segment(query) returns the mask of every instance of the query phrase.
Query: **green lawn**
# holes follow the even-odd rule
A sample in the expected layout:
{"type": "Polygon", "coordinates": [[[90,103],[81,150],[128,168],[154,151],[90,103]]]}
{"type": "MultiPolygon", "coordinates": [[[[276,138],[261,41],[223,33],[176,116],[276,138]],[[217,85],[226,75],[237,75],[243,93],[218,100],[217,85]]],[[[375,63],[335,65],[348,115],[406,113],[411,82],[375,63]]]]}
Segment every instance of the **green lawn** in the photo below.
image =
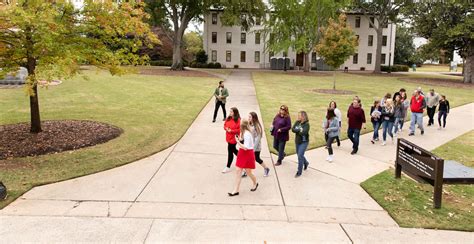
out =
{"type": "MultiPolygon", "coordinates": [[[[205,104],[209,101],[218,78],[136,75],[127,75],[120,77],[114,77],[104,72],[87,71],[88,80],[80,77],[64,82],[58,86],[39,90],[41,114],[43,120],[69,119],[96,120],[112,124],[124,129],[124,133],[119,137],[104,144],[69,152],[34,157],[0,160],[0,180],[6,184],[9,190],[9,198],[5,201],[0,202],[0,208],[2,208],[19,196],[34,186],[63,180],[105,170],[137,160],[162,150],[175,143],[184,133],[205,104]]],[[[0,89],[0,124],[10,124],[29,121],[29,105],[28,100],[23,89],[0,89]]]]}
{"type": "MultiPolygon", "coordinates": [[[[433,65],[435,64],[425,64],[420,67],[418,67],[417,66],[416,71],[425,72],[450,72],[450,66],[447,64],[433,65]]],[[[462,72],[463,68],[460,66],[457,67],[457,72],[462,72]]],[[[411,67],[410,70],[411,72],[411,67]]]]}
{"type": "MultiPolygon", "coordinates": [[[[396,221],[400,226],[406,227],[448,229],[470,231],[474,231],[474,185],[444,185],[442,205],[441,209],[434,209],[432,200],[433,192],[433,187],[428,184],[418,183],[404,176],[398,180],[394,178],[394,170],[387,170],[365,181],[361,185],[396,221]]],[[[474,152],[474,131],[470,131],[456,139],[449,142],[432,151],[443,159],[455,160],[473,168],[474,152]]]]}
{"type": "MultiPolygon", "coordinates": [[[[325,76],[307,76],[289,75],[282,72],[253,72],[253,76],[256,88],[261,111],[266,128],[270,127],[271,123],[281,104],[288,104],[293,123],[299,110],[307,110],[311,126],[310,135],[310,144],[309,148],[314,148],[324,144],[324,138],[322,130],[322,122],[325,115],[328,105],[331,100],[335,100],[343,116],[343,126],[341,134],[342,139],[347,138],[346,132],[347,128],[347,121],[346,117],[347,109],[354,95],[358,95],[362,100],[363,107],[365,111],[368,123],[367,129],[362,131],[363,134],[373,130],[369,117],[370,107],[375,99],[381,99],[387,92],[394,93],[403,87],[409,92],[420,86],[419,84],[407,82],[399,80],[400,77],[380,76],[373,76],[365,74],[351,74],[337,73],[337,79],[336,88],[355,92],[355,94],[347,95],[338,95],[317,93],[312,91],[314,89],[332,89],[333,78],[332,74],[325,76]]],[[[421,84],[425,91],[432,87],[438,92],[446,95],[452,107],[463,105],[474,101],[472,94],[473,90],[469,88],[465,89],[449,87],[430,86],[421,84]]],[[[294,138],[293,133],[290,133],[290,143],[287,144],[287,153],[295,153],[294,138]]],[[[272,138],[268,130],[266,130],[267,138],[272,138]]],[[[407,75],[411,78],[420,76],[407,75]]],[[[272,140],[270,139],[269,146],[271,147],[272,140]]]]}

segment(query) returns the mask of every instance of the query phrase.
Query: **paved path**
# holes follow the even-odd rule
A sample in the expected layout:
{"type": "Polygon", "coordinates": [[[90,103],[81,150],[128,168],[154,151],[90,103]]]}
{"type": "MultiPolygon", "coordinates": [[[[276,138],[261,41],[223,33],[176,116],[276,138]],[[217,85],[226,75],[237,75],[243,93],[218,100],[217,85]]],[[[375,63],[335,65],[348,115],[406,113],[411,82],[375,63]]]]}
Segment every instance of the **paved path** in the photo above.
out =
{"type": "MultiPolygon", "coordinates": [[[[214,102],[212,98],[180,141],[172,147],[152,156],[124,166],[96,174],[54,184],[34,188],[0,212],[0,234],[2,242],[27,241],[93,241],[102,242],[109,241],[142,242],[201,241],[226,242],[231,241],[316,242],[320,241],[343,242],[380,242],[384,241],[407,242],[451,242],[474,243],[474,233],[400,228],[382,208],[359,186],[360,182],[393,165],[394,145],[381,146],[369,144],[368,135],[363,136],[359,154],[355,156],[349,155],[350,145],[345,140],[340,148],[335,150],[335,163],[325,163],[326,151],[322,149],[311,150],[307,153],[311,168],[302,177],[294,179],[296,156],[288,157],[280,167],[271,169],[270,177],[262,177],[263,169],[257,165],[256,174],[261,187],[255,192],[250,192],[251,184],[249,179],[243,179],[240,196],[231,198],[227,196],[234,181],[234,172],[226,174],[220,173],[226,162],[226,146],[222,120],[211,124],[214,102]]],[[[472,114],[474,106],[470,104],[451,110],[448,129],[440,132],[428,127],[424,136],[408,138],[429,150],[474,128],[472,114]],[[453,118],[471,118],[466,127],[465,121],[453,118]]],[[[252,80],[248,71],[237,71],[228,77],[226,83],[231,95],[226,108],[237,106],[245,119],[250,111],[260,113],[252,80]]],[[[272,165],[272,159],[264,137],[262,159],[272,165]]]]}

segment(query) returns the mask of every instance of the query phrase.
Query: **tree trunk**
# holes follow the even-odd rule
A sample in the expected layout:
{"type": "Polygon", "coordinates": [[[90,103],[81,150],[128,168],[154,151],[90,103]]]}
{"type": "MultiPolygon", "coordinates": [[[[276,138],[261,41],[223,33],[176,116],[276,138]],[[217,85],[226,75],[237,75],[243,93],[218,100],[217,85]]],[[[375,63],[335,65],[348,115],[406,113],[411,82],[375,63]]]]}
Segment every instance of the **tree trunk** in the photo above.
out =
{"type": "Polygon", "coordinates": [[[174,41],[173,39],[173,63],[171,66],[171,70],[182,70],[184,69],[183,60],[183,56],[181,44],[181,38],[176,37],[174,41]]]}
{"type": "Polygon", "coordinates": [[[31,121],[30,132],[33,133],[38,133],[42,131],[41,124],[38,95],[37,84],[35,74],[36,64],[36,60],[32,53],[34,49],[34,41],[32,35],[32,30],[29,26],[25,28],[26,45],[25,44],[27,55],[27,59],[28,81],[27,85],[31,86],[31,91],[29,95],[30,103],[30,117],[31,121]]]}
{"type": "Polygon", "coordinates": [[[334,72],[333,79],[334,77],[333,82],[333,90],[336,90],[336,69],[334,69],[334,72]]]}
{"type": "Polygon", "coordinates": [[[310,66],[311,68],[310,61],[309,54],[310,53],[306,52],[304,54],[304,72],[309,72],[310,70],[310,66]]]}
{"type": "Polygon", "coordinates": [[[41,124],[39,105],[38,92],[36,79],[35,75],[36,61],[35,59],[30,57],[27,62],[27,68],[29,77],[27,77],[31,80],[29,80],[33,94],[29,94],[30,106],[30,116],[31,121],[30,132],[33,133],[38,133],[42,131],[41,124]]]}
{"type": "Polygon", "coordinates": [[[473,83],[473,74],[472,74],[474,67],[474,55],[472,52],[466,57],[466,61],[463,67],[463,82],[466,83],[473,83]]]}
{"type": "Polygon", "coordinates": [[[381,73],[381,58],[383,33],[382,32],[383,30],[379,24],[378,28],[375,28],[376,32],[376,45],[375,61],[375,65],[373,73],[381,73]]]}

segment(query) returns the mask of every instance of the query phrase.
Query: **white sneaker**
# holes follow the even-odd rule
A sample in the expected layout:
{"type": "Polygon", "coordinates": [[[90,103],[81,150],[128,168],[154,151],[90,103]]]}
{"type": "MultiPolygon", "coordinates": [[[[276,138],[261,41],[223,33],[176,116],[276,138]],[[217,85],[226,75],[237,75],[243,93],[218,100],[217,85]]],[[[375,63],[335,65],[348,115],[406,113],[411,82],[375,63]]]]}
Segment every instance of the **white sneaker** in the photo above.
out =
{"type": "Polygon", "coordinates": [[[384,146],[386,145],[386,141],[383,141],[381,145],[384,146]]]}
{"type": "Polygon", "coordinates": [[[330,161],[330,156],[327,156],[326,161],[330,161]]]}
{"type": "Polygon", "coordinates": [[[225,167],[222,171],[222,173],[227,173],[231,171],[231,169],[227,167],[225,167]]]}
{"type": "Polygon", "coordinates": [[[327,161],[331,163],[332,161],[333,163],[333,156],[331,155],[329,155],[327,161]]]}

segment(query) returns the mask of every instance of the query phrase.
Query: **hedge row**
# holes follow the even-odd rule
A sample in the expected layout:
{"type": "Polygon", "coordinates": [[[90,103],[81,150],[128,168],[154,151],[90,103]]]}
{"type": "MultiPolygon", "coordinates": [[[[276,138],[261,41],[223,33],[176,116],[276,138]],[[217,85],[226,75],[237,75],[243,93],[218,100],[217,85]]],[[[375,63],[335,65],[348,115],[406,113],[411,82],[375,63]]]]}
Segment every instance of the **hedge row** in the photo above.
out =
{"type": "Polygon", "coordinates": [[[390,71],[391,72],[407,72],[409,71],[409,67],[405,65],[393,65],[392,67],[391,65],[389,70],[389,67],[389,66],[381,66],[381,71],[386,72],[390,71]]]}
{"type": "Polygon", "coordinates": [[[222,66],[221,64],[217,62],[213,63],[202,63],[192,62],[190,65],[190,67],[195,68],[205,68],[218,69],[222,68],[222,66]]]}

